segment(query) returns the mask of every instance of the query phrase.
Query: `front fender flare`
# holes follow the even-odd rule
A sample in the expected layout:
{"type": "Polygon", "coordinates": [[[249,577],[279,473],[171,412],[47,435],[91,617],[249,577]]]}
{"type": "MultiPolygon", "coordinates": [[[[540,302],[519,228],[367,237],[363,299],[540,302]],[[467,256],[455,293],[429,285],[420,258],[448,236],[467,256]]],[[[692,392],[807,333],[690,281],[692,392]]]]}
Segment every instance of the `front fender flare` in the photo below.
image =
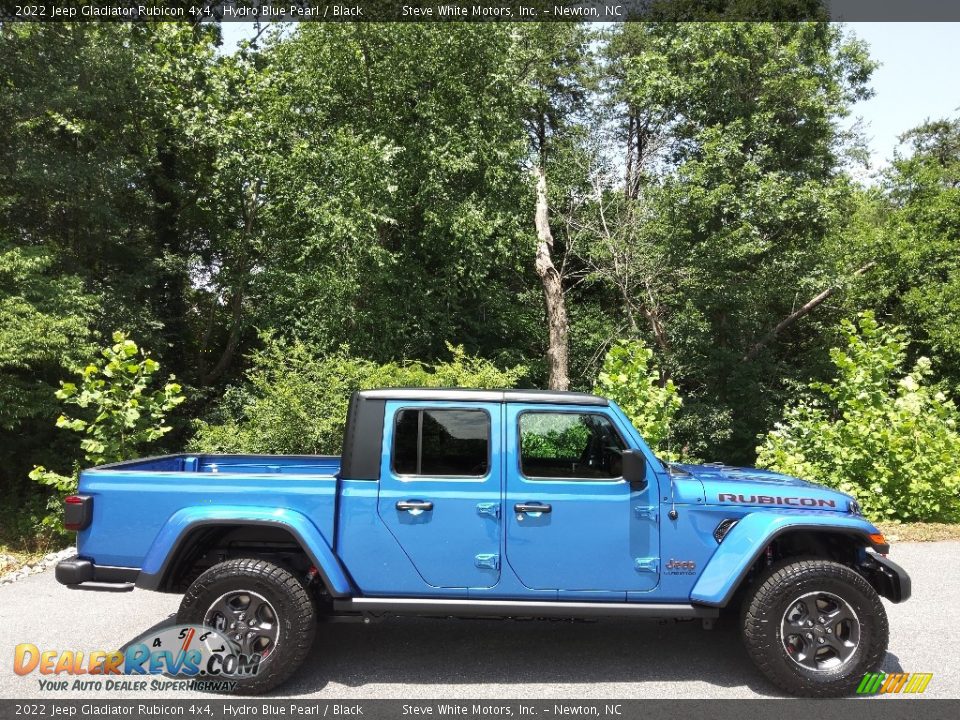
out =
{"type": "Polygon", "coordinates": [[[695,584],[690,597],[692,602],[716,606],[726,605],[754,563],[776,537],[790,531],[803,530],[849,534],[869,546],[874,544],[868,536],[880,533],[870,522],[858,516],[827,512],[811,512],[802,514],[792,511],[765,510],[743,516],[734,528],[726,535],[695,584]]]}
{"type": "Polygon", "coordinates": [[[145,558],[136,582],[138,588],[158,590],[182,548],[182,544],[196,528],[223,525],[262,525],[278,527],[290,533],[296,540],[317,568],[330,594],[335,597],[344,597],[352,594],[352,586],[344,570],[326,540],[314,524],[304,514],[288,509],[245,506],[221,506],[217,507],[189,507],[179,510],[171,516],[156,537],[145,558]]]}

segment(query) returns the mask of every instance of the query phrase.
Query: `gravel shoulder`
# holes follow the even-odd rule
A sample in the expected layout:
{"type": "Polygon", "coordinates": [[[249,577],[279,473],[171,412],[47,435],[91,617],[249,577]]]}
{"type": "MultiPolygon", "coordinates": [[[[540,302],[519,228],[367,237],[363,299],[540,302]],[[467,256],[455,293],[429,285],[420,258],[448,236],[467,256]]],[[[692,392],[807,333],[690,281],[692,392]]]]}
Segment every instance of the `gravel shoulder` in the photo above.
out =
{"type": "MultiPolygon", "coordinates": [[[[354,699],[393,698],[756,698],[777,696],[777,690],[763,679],[750,662],[735,630],[704,631],[695,623],[622,621],[580,622],[400,619],[371,624],[335,623],[321,625],[310,657],[293,678],[273,695],[303,698],[354,699]]],[[[20,677],[12,672],[13,647],[28,641],[42,648],[92,651],[115,649],[175,613],[181,597],[135,590],[127,592],[69,589],[56,583],[52,572],[42,572],[0,587],[0,658],[0,698],[164,697],[163,693],[42,692],[35,675],[20,677]]],[[[934,673],[926,697],[960,698],[960,624],[954,620],[960,589],[960,541],[895,544],[891,557],[912,575],[914,597],[900,606],[885,602],[891,625],[890,647],[883,670],[934,673]]],[[[179,698],[205,697],[201,693],[177,692],[166,697],[179,698]]]]}
{"type": "Polygon", "coordinates": [[[17,556],[12,554],[0,553],[0,587],[48,570],[52,570],[60,560],[75,555],[77,551],[75,547],[69,547],[63,550],[42,555],[38,554],[17,556]]]}

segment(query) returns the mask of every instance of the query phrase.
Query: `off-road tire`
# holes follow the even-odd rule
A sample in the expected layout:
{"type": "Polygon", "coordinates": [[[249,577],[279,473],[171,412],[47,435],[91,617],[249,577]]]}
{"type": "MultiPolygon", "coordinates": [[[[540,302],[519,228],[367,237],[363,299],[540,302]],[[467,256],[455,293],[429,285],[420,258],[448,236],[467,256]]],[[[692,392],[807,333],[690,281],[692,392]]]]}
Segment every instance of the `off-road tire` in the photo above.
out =
{"type": "Polygon", "coordinates": [[[888,643],[888,622],[885,610],[877,593],[864,577],[848,567],[835,562],[815,558],[803,559],[792,558],[772,567],[758,579],[743,606],[741,624],[745,644],[750,657],[764,675],[778,687],[792,695],[833,697],[853,694],[865,673],[878,670],[885,656],[888,643]],[[782,624],[788,609],[796,599],[808,593],[828,593],[840,598],[855,611],[859,624],[859,640],[856,649],[844,663],[832,669],[813,670],[796,663],[784,646],[782,624]]]}
{"type": "Polygon", "coordinates": [[[299,668],[312,646],[316,633],[317,613],[311,594],[302,581],[286,569],[269,562],[253,558],[242,558],[225,561],[209,568],[194,581],[185,594],[177,614],[177,623],[203,625],[206,613],[216,601],[226,593],[243,590],[256,593],[268,600],[277,613],[278,637],[275,648],[264,658],[256,675],[251,678],[230,678],[238,682],[232,692],[236,694],[258,694],[268,691],[284,682],[299,668]]]}

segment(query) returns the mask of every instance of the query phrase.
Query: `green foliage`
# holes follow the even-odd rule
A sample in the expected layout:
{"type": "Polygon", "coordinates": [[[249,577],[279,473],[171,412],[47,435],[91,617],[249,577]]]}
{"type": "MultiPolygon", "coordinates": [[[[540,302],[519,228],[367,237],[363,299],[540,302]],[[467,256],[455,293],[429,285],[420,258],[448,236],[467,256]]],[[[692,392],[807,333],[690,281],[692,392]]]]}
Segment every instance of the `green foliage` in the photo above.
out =
{"type": "Polygon", "coordinates": [[[899,322],[911,328],[915,338],[937,361],[938,369],[952,384],[955,390],[960,389],[960,234],[960,118],[927,122],[902,136],[908,151],[896,157],[885,178],[886,217],[881,218],[876,240],[869,246],[884,263],[885,281],[873,292],[882,296],[876,299],[890,307],[899,322]]]}
{"type": "Polygon", "coordinates": [[[156,441],[172,429],[163,423],[167,413],[185,400],[172,374],[162,388],[150,390],[155,376],[161,366],[122,332],[113,332],[114,344],[100,351],[104,360],[90,363],[80,371],[81,380],[79,388],[75,383],[62,383],[55,396],[66,403],[91,412],[92,420],[62,415],[57,419],[57,426],[85,434],[81,444],[87,460],[96,465],[132,458],[143,445],[156,441]]]}
{"type": "Polygon", "coordinates": [[[89,345],[87,323],[92,314],[92,298],[84,293],[77,277],[52,273],[53,261],[49,253],[39,248],[17,248],[0,242],[0,429],[22,431],[23,424],[52,412],[52,396],[51,377],[72,361],[78,361],[82,352],[89,345]]]}
{"type": "Polygon", "coordinates": [[[623,159],[619,167],[602,157],[612,150],[603,145],[599,165],[606,181],[598,184],[595,203],[585,205],[578,224],[587,228],[578,241],[578,252],[621,309],[626,325],[656,347],[667,375],[676,379],[685,400],[677,419],[678,442],[694,454],[750,463],[753,439],[771,420],[784,400],[784,380],[807,376],[817,354],[825,349],[818,321],[833,324],[827,308],[784,331],[745,361],[753,346],[794,310],[855,268],[836,268],[826,242],[844,226],[851,182],[837,169],[849,143],[838,122],[856,100],[869,94],[866,84],[873,66],[863,45],[845,36],[842,28],[824,23],[664,23],[627,23],[617,27],[604,48],[604,72],[611,80],[606,114],[616,129],[623,159]]]}
{"type": "MultiPolygon", "coordinates": [[[[170,431],[171,427],[164,424],[167,413],[184,401],[180,386],[171,375],[161,389],[152,389],[155,375],[161,366],[122,332],[113,332],[113,344],[100,351],[101,359],[95,359],[79,371],[81,383],[62,382],[55,396],[64,403],[80,409],[79,416],[59,415],[55,426],[83,434],[80,444],[87,462],[96,465],[130,459],[145,445],[154,442],[170,431]]],[[[76,490],[77,472],[69,477],[38,466],[29,474],[32,480],[55,488],[60,494],[76,490]]]]}
{"type": "Polygon", "coordinates": [[[0,174],[0,232],[25,247],[44,249],[54,272],[77,277],[97,300],[95,320],[103,327],[136,327],[153,348],[175,342],[182,350],[166,361],[179,370],[189,367],[195,344],[187,326],[189,258],[208,258],[210,238],[217,239],[215,220],[197,211],[197,199],[203,196],[210,175],[208,137],[196,129],[203,126],[211,98],[208,85],[213,52],[211,30],[170,23],[19,23],[0,26],[0,88],[0,166],[8,170],[0,174]]]}
{"type": "Polygon", "coordinates": [[[521,451],[524,458],[562,459],[578,461],[582,453],[587,446],[591,436],[591,428],[578,416],[535,415],[523,415],[521,430],[521,451]]]}
{"type": "MultiPolygon", "coordinates": [[[[192,376],[203,326],[197,322],[191,278],[200,278],[221,218],[206,217],[197,207],[210,177],[208,136],[195,130],[204,127],[215,31],[172,23],[0,23],[0,205],[0,486],[24,504],[47,501],[48,490],[28,481],[29,469],[39,465],[65,470],[82,461],[82,449],[52,423],[60,409],[54,394],[60,379],[97,351],[90,340],[104,328],[133,327],[168,367],[192,376]]],[[[210,340],[221,339],[215,322],[210,340]]],[[[70,483],[53,477],[52,488],[70,483]]]]}
{"type": "MultiPolygon", "coordinates": [[[[61,382],[54,396],[65,404],[73,405],[80,409],[79,416],[59,415],[55,426],[84,434],[80,443],[85,461],[92,466],[132,458],[145,445],[159,439],[172,429],[163,424],[167,413],[185,400],[172,375],[161,389],[150,390],[155,376],[161,366],[123,333],[115,332],[112,339],[114,344],[105,348],[79,372],[80,384],[61,382]]],[[[39,464],[28,474],[31,480],[53,491],[44,498],[28,492],[23,506],[33,508],[32,514],[23,517],[20,539],[43,546],[55,540],[65,539],[62,527],[62,496],[76,492],[80,467],[76,463],[69,475],[50,470],[39,464]],[[46,506],[42,513],[36,509],[41,502],[46,506]]]]}
{"type": "Polygon", "coordinates": [[[453,359],[431,365],[419,362],[379,363],[352,356],[346,347],[326,356],[307,344],[268,338],[264,348],[253,353],[245,384],[229,388],[210,419],[196,422],[196,432],[189,449],[198,452],[246,452],[312,454],[340,454],[349,398],[354,390],[384,387],[465,387],[480,388],[513,387],[525,374],[527,369],[520,365],[502,371],[488,361],[467,355],[462,347],[447,346],[453,359]]]}
{"type": "Polygon", "coordinates": [[[671,436],[671,424],[682,403],[678,390],[671,379],[662,380],[660,373],[653,364],[653,351],[638,341],[620,341],[615,343],[607,353],[593,391],[615,401],[628,417],[641,435],[658,455],[666,459],[673,459],[668,442],[671,436]]]}
{"type": "Polygon", "coordinates": [[[74,534],[65,532],[62,526],[62,503],[59,496],[53,499],[45,489],[31,483],[27,485],[13,490],[15,494],[5,496],[0,502],[0,512],[6,520],[0,527],[0,545],[5,545],[29,552],[45,552],[61,549],[74,540],[74,534]]]}
{"type": "MultiPolygon", "coordinates": [[[[45,248],[22,248],[0,243],[0,468],[0,478],[7,473],[19,481],[33,464],[71,458],[71,450],[58,438],[50,420],[58,410],[54,394],[57,381],[71,366],[82,361],[84,353],[91,349],[87,324],[94,313],[94,299],[85,292],[78,277],[56,272],[54,258],[45,248]]],[[[59,511],[59,496],[21,482],[8,482],[4,486],[5,517],[9,519],[0,533],[0,541],[15,542],[24,541],[33,548],[44,548],[58,538],[60,530],[55,520],[59,511]]],[[[43,479],[56,490],[69,490],[74,481],[72,477],[51,473],[43,479]]]]}
{"type": "Polygon", "coordinates": [[[786,409],[783,420],[767,435],[758,450],[758,464],[838,488],[855,496],[867,515],[877,520],[957,522],[960,518],[960,416],[954,403],[930,382],[930,361],[921,357],[909,372],[903,373],[908,341],[901,328],[882,328],[870,312],[861,313],[857,327],[847,320],[841,325],[847,348],[831,350],[830,356],[838,376],[830,383],[812,382],[809,394],[786,409]]]}
{"type": "MultiPolygon", "coordinates": [[[[289,37],[270,46],[259,59],[269,65],[256,87],[264,88],[253,116],[263,115],[263,130],[246,136],[263,165],[265,203],[258,219],[261,237],[253,254],[263,271],[250,279],[250,291],[260,300],[250,306],[251,323],[284,337],[300,339],[326,354],[347,343],[357,355],[381,362],[407,357],[431,360],[445,355],[444,338],[456,338],[472,349],[483,347],[487,357],[526,357],[539,338],[527,338],[521,327],[536,332],[540,306],[522,301],[532,252],[525,239],[527,177],[522,166],[526,145],[512,56],[518,43],[507,28],[454,23],[440,27],[416,23],[316,24],[301,24],[289,37]],[[258,139],[265,135],[275,139],[265,151],[258,139]]],[[[239,163],[250,168],[249,153],[239,153],[239,163]]]]}

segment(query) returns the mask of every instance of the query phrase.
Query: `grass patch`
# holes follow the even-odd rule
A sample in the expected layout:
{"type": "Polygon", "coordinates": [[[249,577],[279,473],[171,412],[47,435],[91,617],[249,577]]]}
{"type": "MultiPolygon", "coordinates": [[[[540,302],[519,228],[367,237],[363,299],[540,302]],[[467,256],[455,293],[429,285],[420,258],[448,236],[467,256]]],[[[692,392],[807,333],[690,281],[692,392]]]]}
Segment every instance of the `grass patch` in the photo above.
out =
{"type": "Polygon", "coordinates": [[[875,523],[889,542],[928,542],[948,540],[960,540],[960,524],[936,523],[916,523],[875,523]]]}
{"type": "Polygon", "coordinates": [[[45,553],[41,552],[33,552],[25,551],[13,548],[7,545],[0,544],[0,576],[15,571],[29,563],[38,561],[44,557],[45,553]]]}

